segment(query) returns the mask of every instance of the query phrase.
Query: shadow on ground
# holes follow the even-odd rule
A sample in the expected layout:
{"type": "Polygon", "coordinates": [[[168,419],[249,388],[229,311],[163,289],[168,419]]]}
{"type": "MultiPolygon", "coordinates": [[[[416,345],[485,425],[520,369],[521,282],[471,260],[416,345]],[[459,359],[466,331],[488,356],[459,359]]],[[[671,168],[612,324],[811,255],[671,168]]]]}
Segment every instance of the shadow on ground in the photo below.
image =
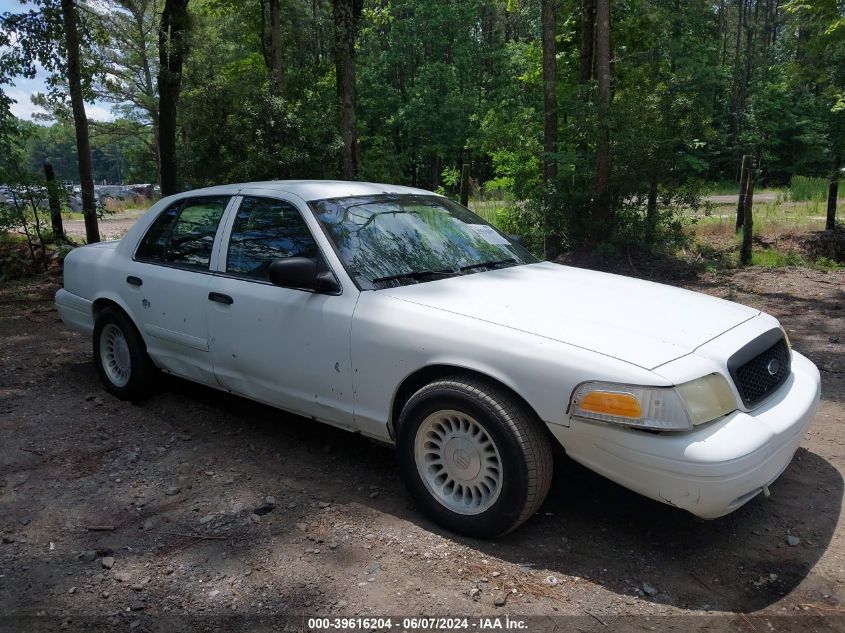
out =
{"type": "Polygon", "coordinates": [[[642,497],[616,485],[565,458],[558,460],[552,490],[539,515],[522,529],[495,542],[478,544],[480,548],[503,558],[556,572],[581,577],[621,594],[635,594],[657,602],[688,609],[713,609],[740,612],[757,611],[787,595],[801,583],[827,548],[835,529],[843,495],[843,481],[838,471],[820,456],[800,448],[792,464],[771,488],[771,498],[759,497],[729,516],[706,522],[685,512],[642,497]],[[787,534],[802,538],[798,546],[787,545],[787,534]],[[790,524],[786,516],[801,516],[800,524],[790,524]],[[645,586],[656,595],[641,594],[645,586]]]}
{"type": "MultiPolygon", "coordinates": [[[[843,497],[843,480],[837,469],[820,456],[801,448],[783,475],[771,488],[771,498],[758,497],[731,515],[712,521],[701,520],[683,511],[650,500],[617,485],[560,455],[550,495],[538,514],[516,532],[491,542],[465,539],[446,532],[427,520],[412,504],[398,478],[392,449],[320,424],[239,398],[177,380],[168,381],[172,393],[228,412],[235,420],[212,426],[244,425],[243,442],[259,442],[268,450],[280,452],[289,465],[321,472],[343,473],[348,480],[347,499],[362,502],[355,487],[377,484],[389,493],[362,503],[416,524],[492,556],[560,576],[574,576],[600,585],[612,591],[682,608],[750,612],[759,610],[786,596],[802,582],[825,551],[833,536],[843,497]],[[787,535],[801,539],[796,547],[788,544],[787,535]]],[[[288,467],[276,466],[281,474],[288,467]]]]}

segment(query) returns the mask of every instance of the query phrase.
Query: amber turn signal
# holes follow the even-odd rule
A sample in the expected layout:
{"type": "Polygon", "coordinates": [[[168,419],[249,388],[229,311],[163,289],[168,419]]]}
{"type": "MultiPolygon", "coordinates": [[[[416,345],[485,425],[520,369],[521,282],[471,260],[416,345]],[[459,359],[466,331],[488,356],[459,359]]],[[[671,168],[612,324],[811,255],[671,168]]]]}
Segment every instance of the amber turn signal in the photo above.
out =
{"type": "Polygon", "coordinates": [[[592,391],[585,396],[579,404],[581,410],[613,416],[637,419],[642,418],[642,411],[639,402],[633,395],[626,393],[622,393],[602,391],[592,391]]]}

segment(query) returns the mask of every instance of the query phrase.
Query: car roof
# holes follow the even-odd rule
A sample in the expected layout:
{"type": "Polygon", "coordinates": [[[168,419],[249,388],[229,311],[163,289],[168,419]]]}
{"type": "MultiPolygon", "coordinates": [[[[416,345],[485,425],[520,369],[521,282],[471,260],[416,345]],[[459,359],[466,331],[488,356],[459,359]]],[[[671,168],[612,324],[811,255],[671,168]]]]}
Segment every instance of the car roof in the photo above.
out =
{"type": "Polygon", "coordinates": [[[351,181],[327,180],[274,180],[270,181],[249,182],[203,188],[184,192],[180,197],[198,195],[227,194],[231,195],[245,189],[264,189],[269,193],[289,193],[294,194],[306,201],[341,197],[386,194],[438,195],[426,190],[396,185],[351,181]]]}

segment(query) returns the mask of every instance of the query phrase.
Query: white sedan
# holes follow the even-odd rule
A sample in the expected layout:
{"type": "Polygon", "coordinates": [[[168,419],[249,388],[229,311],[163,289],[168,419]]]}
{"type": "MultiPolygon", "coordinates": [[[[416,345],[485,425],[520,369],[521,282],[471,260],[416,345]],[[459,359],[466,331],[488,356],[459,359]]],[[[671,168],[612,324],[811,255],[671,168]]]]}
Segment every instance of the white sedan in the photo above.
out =
{"type": "Polygon", "coordinates": [[[138,399],[147,393],[160,370],[396,445],[400,470],[415,500],[433,519],[455,532],[490,538],[513,530],[538,510],[550,487],[554,444],[583,465],[632,490],[708,519],[727,514],[767,489],[789,464],[818,405],[821,384],[816,366],[793,349],[776,319],[755,309],[668,286],[538,261],[517,243],[450,199],[418,189],[366,183],[319,181],[278,181],[214,187],[167,197],[152,207],[121,240],[74,249],[65,260],[64,286],[55,297],[63,322],[92,336],[96,366],[107,390],[119,398],[138,399]]]}

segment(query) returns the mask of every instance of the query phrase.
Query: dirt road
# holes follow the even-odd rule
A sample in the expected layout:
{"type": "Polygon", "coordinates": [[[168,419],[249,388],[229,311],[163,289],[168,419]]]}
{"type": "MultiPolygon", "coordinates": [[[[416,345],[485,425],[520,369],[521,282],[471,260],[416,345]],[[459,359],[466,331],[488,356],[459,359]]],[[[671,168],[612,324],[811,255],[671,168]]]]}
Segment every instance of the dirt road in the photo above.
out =
{"type": "Polygon", "coordinates": [[[631,493],[563,459],[558,462],[550,498],[530,523],[503,539],[487,542],[456,537],[434,526],[415,510],[397,476],[392,450],[310,421],[178,380],[166,380],[157,394],[138,406],[117,401],[98,384],[88,340],[61,327],[51,301],[56,281],[42,280],[0,288],[0,630],[242,630],[301,630],[307,626],[301,615],[515,615],[574,616],[569,630],[693,630],[707,624],[709,630],[843,630],[845,607],[845,535],[841,515],[845,461],[845,360],[845,274],[793,269],[753,270],[695,281],[691,287],[765,309],[781,318],[795,346],[823,368],[823,404],[800,450],[767,499],[759,498],[730,516],[710,523],[631,493]]]}
{"type": "MultiPolygon", "coordinates": [[[[705,201],[717,204],[736,204],[738,201],[738,194],[730,194],[728,195],[711,195],[703,197],[705,201]]],[[[753,200],[755,204],[766,202],[773,202],[777,200],[777,193],[755,193],[753,196],[753,200]]]]}
{"type": "MultiPolygon", "coordinates": [[[[116,214],[108,215],[98,221],[100,233],[103,240],[118,239],[124,235],[134,224],[140,216],[144,214],[146,210],[133,210],[116,214]]],[[[85,226],[83,220],[63,220],[63,226],[65,231],[69,236],[85,238],[85,226]]]]}

